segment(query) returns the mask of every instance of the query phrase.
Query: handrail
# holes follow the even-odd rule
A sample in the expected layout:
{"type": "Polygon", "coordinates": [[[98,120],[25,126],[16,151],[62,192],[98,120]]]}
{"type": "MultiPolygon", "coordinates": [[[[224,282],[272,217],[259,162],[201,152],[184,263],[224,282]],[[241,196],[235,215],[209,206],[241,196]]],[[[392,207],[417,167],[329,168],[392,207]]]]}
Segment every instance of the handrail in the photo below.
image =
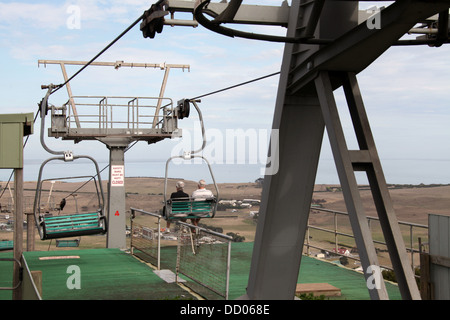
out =
{"type": "Polygon", "coordinates": [[[14,290],[18,288],[22,283],[23,279],[23,268],[21,262],[15,258],[0,258],[0,261],[12,261],[18,264],[19,266],[19,276],[18,283],[12,287],[0,287],[0,290],[14,290]]]}
{"type": "MultiPolygon", "coordinates": [[[[157,270],[160,270],[161,256],[161,219],[163,218],[161,215],[149,212],[144,210],[131,207],[130,209],[131,213],[130,217],[131,229],[133,233],[133,220],[135,217],[135,213],[137,212],[149,215],[158,219],[158,226],[157,247],[157,270]]],[[[131,234],[130,246],[130,250],[133,254],[133,234],[131,234]]]]}
{"type": "MultiPolygon", "coordinates": [[[[196,277],[195,274],[189,274],[182,270],[181,266],[180,241],[178,241],[176,274],[177,273],[176,279],[178,279],[178,274],[181,273],[195,282],[222,296],[227,300],[229,296],[229,286],[231,263],[231,245],[233,237],[198,226],[193,225],[185,222],[180,221],[176,221],[177,224],[182,226],[188,230],[196,230],[195,232],[198,236],[201,231],[207,234],[220,238],[227,243],[227,248],[226,269],[225,273],[226,278],[225,283],[225,291],[223,294],[219,292],[211,286],[205,283],[196,277]]],[[[191,231],[189,231],[191,236],[191,243],[192,249],[194,252],[194,245],[191,231]]]]}
{"type": "MultiPolygon", "coordinates": [[[[329,249],[316,246],[309,243],[309,230],[312,229],[334,234],[335,242],[335,247],[336,251],[335,254],[343,256],[345,255],[339,253],[337,249],[339,246],[338,235],[354,238],[354,235],[337,231],[337,215],[343,215],[348,216],[348,212],[344,212],[325,208],[312,207],[309,209],[334,214],[334,230],[329,229],[308,224],[307,231],[307,235],[305,243],[308,253],[310,247],[316,249],[330,251],[329,249]]],[[[421,252],[417,249],[414,249],[413,244],[413,228],[423,228],[428,229],[427,225],[420,224],[409,222],[402,221],[398,221],[398,225],[404,225],[409,226],[410,230],[409,235],[409,247],[406,247],[406,250],[410,252],[411,256],[411,266],[414,267],[414,253],[418,253],[421,252]]],[[[377,221],[381,220],[377,217],[366,216],[369,224],[371,220],[377,221]]],[[[386,245],[386,242],[375,240],[372,241],[379,244],[386,245]]],[[[360,259],[353,257],[348,257],[355,260],[360,261],[360,259]]],[[[383,266],[384,268],[392,270],[392,268],[387,266],[383,266]]]]}
{"type": "Polygon", "coordinates": [[[164,120],[167,116],[166,113],[174,114],[173,99],[163,97],[119,96],[72,96],[70,100],[66,102],[65,107],[68,108],[67,124],[70,129],[77,120],[82,128],[82,124],[98,124],[98,129],[110,129],[114,128],[125,129],[131,129],[158,128],[161,124],[160,120],[154,126],[154,120],[157,116],[164,120]],[[72,104],[77,107],[77,115],[71,113],[72,104]],[[116,120],[112,120],[114,115],[125,111],[125,117],[118,116],[114,117],[116,120]],[[156,116],[154,111],[157,107],[157,104],[161,105],[159,114],[156,116]],[[168,103],[161,103],[166,100],[168,103]],[[150,110],[147,112],[142,110],[150,110]]]}

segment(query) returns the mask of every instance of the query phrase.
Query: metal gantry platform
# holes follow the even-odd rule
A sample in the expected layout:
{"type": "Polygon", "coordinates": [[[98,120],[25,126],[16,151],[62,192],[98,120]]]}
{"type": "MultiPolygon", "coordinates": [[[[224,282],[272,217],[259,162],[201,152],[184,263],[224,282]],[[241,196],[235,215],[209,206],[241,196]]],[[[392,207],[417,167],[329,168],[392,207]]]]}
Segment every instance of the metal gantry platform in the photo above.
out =
{"type": "Polygon", "coordinates": [[[61,107],[51,106],[51,126],[48,132],[49,136],[77,142],[84,140],[98,140],[108,144],[112,138],[116,140],[122,140],[128,143],[135,141],[145,141],[150,144],[169,138],[180,137],[182,131],[178,127],[177,118],[175,114],[175,107],[172,99],[155,97],[128,97],[106,96],[72,96],[70,100],[61,107]]]}
{"type": "MultiPolygon", "coordinates": [[[[175,69],[189,70],[191,66],[180,64],[129,63],[122,61],[114,62],[92,62],[91,65],[100,66],[108,66],[116,68],[128,67],[133,68],[157,68],[165,71],[159,95],[155,97],[99,96],[74,96],[69,82],[66,83],[67,92],[69,96],[68,101],[61,106],[48,105],[51,117],[51,123],[47,136],[64,140],[71,140],[75,143],[86,140],[94,140],[99,141],[106,145],[110,152],[109,165],[109,175],[107,197],[107,219],[108,223],[107,248],[126,248],[126,235],[125,188],[124,180],[125,176],[124,153],[131,143],[142,141],[152,144],[170,138],[181,137],[182,131],[178,126],[179,107],[170,99],[164,96],[170,70],[175,69]]],[[[65,82],[68,78],[65,65],[86,65],[88,62],[78,61],[48,60],[39,60],[39,65],[60,64],[65,82]]]]}

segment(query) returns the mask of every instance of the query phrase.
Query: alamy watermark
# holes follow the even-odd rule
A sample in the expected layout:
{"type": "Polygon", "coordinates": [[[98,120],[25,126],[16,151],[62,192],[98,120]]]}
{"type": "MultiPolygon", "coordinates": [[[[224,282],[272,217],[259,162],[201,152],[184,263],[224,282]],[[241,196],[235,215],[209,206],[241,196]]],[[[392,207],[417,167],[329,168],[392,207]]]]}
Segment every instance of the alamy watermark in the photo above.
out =
{"type": "Polygon", "coordinates": [[[370,15],[368,19],[366,21],[366,25],[368,29],[381,29],[381,9],[383,8],[379,8],[374,6],[367,9],[366,8],[366,13],[368,13],[370,15]]]}
{"type": "MultiPolygon", "coordinates": [[[[212,164],[239,164],[260,165],[260,173],[263,175],[274,175],[278,172],[279,166],[279,130],[257,129],[252,128],[248,129],[227,129],[224,131],[217,129],[209,129],[205,131],[206,140],[206,144],[203,150],[199,153],[212,164]]],[[[171,150],[171,156],[179,156],[186,152],[196,149],[194,144],[201,144],[202,138],[200,127],[196,126],[193,131],[193,135],[189,130],[183,130],[183,139],[171,150]]],[[[182,164],[184,160],[180,159],[175,159],[174,164],[182,164]]],[[[202,159],[193,158],[194,163],[202,163],[202,159]]]]}
{"type": "Polygon", "coordinates": [[[381,284],[383,280],[382,272],[380,267],[376,265],[370,265],[367,269],[366,274],[369,274],[366,281],[367,288],[370,290],[374,290],[373,289],[377,290],[381,289],[381,284]]]}
{"type": "MultiPolygon", "coordinates": [[[[66,20],[66,25],[68,29],[81,29],[81,10],[80,6],[76,5],[69,5],[66,10],[68,17],[66,20]]],[[[366,21],[366,25],[368,29],[381,29],[381,11],[383,8],[373,6],[365,10],[368,15],[369,13],[369,17],[366,21]]]]}
{"type": "Polygon", "coordinates": [[[68,17],[66,20],[66,25],[68,29],[81,29],[81,10],[80,6],[76,5],[69,5],[66,10],[67,15],[68,13],[68,17]]]}
{"type": "Polygon", "coordinates": [[[66,285],[69,290],[72,290],[77,289],[77,290],[81,289],[81,270],[79,266],[75,265],[71,265],[67,267],[66,273],[70,274],[66,282],[66,285]]]}

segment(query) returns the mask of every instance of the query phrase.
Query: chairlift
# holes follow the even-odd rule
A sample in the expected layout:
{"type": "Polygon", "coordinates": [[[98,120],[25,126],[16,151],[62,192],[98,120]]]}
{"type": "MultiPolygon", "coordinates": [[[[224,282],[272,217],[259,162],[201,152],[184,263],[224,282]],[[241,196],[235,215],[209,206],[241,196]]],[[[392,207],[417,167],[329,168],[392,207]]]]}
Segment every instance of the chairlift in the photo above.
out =
{"type": "MultiPolygon", "coordinates": [[[[40,167],[35,196],[33,211],[36,225],[42,240],[73,237],[98,234],[105,234],[107,231],[107,223],[104,210],[104,196],[99,168],[98,164],[91,156],[74,156],[71,151],[55,151],[49,148],[44,141],[45,119],[48,109],[48,98],[57,87],[52,84],[40,87],[48,90],[45,96],[40,103],[41,127],[40,140],[44,149],[50,153],[59,156],[50,158],[43,162],[40,167]],[[98,208],[96,212],[68,214],[55,216],[47,215],[41,211],[42,173],[44,168],[49,162],[56,161],[72,162],[78,159],[89,159],[94,165],[96,170],[96,174],[93,178],[95,184],[98,201],[98,208]]],[[[71,179],[68,177],[61,179],[71,179]]],[[[52,180],[58,180],[53,178],[52,180]]]]}
{"type": "Polygon", "coordinates": [[[219,191],[210,165],[207,159],[202,156],[192,155],[188,154],[184,156],[175,156],[168,159],[166,163],[164,191],[164,201],[165,209],[164,218],[167,220],[188,219],[207,218],[213,218],[217,210],[219,191]],[[216,191],[216,195],[210,198],[203,199],[185,198],[168,199],[167,196],[168,170],[169,163],[175,158],[180,158],[184,160],[190,160],[194,158],[201,158],[208,166],[216,191]]]}
{"type": "Polygon", "coordinates": [[[68,248],[75,247],[79,247],[79,246],[81,239],[82,238],[79,238],[75,239],[56,239],[56,247],[61,247],[68,248]]]}
{"type": "Polygon", "coordinates": [[[89,178],[93,180],[96,188],[96,192],[98,203],[97,211],[84,213],[76,213],[53,216],[48,214],[41,206],[41,196],[43,188],[43,183],[48,180],[42,180],[42,173],[44,168],[49,162],[58,160],[65,161],[65,157],[55,157],[48,159],[42,163],[39,171],[39,175],[37,183],[33,210],[37,228],[38,228],[41,240],[65,238],[88,235],[101,234],[105,234],[107,230],[106,218],[104,212],[104,198],[100,174],[97,162],[92,158],[88,156],[76,156],[73,160],[82,158],[91,160],[94,164],[97,172],[97,176],[88,176],[66,177],[57,179],[53,178],[50,180],[58,180],[82,178],[89,178]]]}
{"type": "Polygon", "coordinates": [[[165,170],[164,195],[164,206],[165,204],[164,217],[167,220],[187,219],[208,218],[213,218],[217,210],[219,196],[219,192],[210,163],[208,161],[205,157],[194,154],[203,150],[206,144],[205,131],[201,112],[197,104],[201,100],[195,100],[183,99],[178,102],[178,116],[181,118],[189,116],[190,104],[191,102],[198,112],[201,125],[203,141],[202,147],[198,150],[189,152],[185,152],[182,156],[173,156],[167,160],[165,170]],[[195,158],[201,158],[207,165],[215,187],[216,195],[210,198],[204,199],[184,198],[168,199],[167,196],[168,170],[169,163],[173,160],[178,158],[185,161],[189,161],[195,158]]]}

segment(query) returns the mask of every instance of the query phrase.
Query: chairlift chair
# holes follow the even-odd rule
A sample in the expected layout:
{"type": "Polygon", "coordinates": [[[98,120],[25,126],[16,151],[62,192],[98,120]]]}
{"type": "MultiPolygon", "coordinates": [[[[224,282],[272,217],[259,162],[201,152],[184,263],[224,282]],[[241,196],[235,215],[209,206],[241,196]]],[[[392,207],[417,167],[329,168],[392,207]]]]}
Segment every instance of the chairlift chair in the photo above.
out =
{"type": "MultiPolygon", "coordinates": [[[[107,231],[107,223],[104,211],[104,198],[100,173],[97,162],[92,158],[88,156],[74,156],[73,160],[83,158],[91,160],[95,166],[97,174],[97,178],[93,177],[96,188],[98,203],[98,210],[94,212],[67,214],[55,216],[49,216],[42,212],[40,202],[43,181],[42,174],[44,168],[49,162],[57,160],[65,161],[65,157],[55,157],[48,159],[42,163],[39,172],[34,203],[34,213],[36,225],[39,231],[41,240],[55,239],[82,236],[86,235],[105,234],[107,231]]],[[[61,179],[79,178],[81,177],[67,177],[61,179]]]]}
{"type": "Polygon", "coordinates": [[[164,190],[164,201],[165,209],[164,218],[167,220],[189,219],[206,218],[213,218],[217,210],[218,199],[219,197],[219,191],[210,165],[206,158],[202,156],[192,155],[186,156],[177,156],[169,158],[166,163],[164,190]],[[190,160],[193,158],[201,158],[208,166],[216,191],[216,195],[211,198],[209,198],[202,200],[195,199],[191,197],[187,198],[179,198],[173,199],[167,198],[168,167],[168,166],[171,161],[176,158],[180,158],[186,160],[190,160]]]}

